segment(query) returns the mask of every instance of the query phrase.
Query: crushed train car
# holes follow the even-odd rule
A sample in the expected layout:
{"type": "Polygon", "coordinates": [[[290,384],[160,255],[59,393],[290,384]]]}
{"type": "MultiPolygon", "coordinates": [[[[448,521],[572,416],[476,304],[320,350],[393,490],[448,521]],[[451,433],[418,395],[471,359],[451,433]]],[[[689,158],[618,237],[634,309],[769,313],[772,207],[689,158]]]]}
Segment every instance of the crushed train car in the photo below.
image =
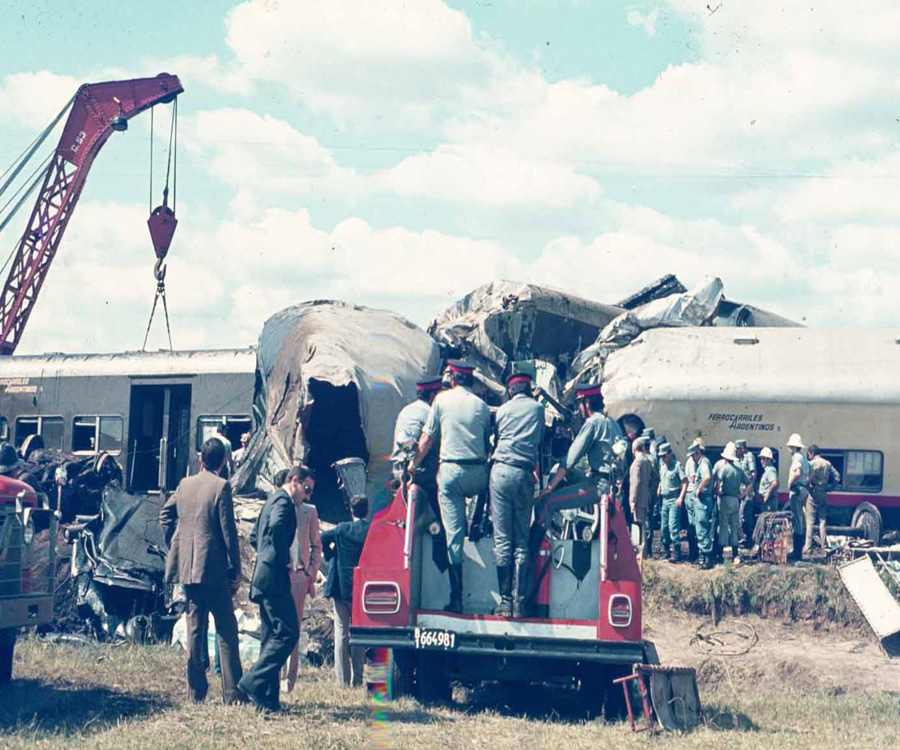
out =
{"type": "Polygon", "coordinates": [[[295,305],[276,314],[265,323],[257,351],[257,381],[253,407],[263,422],[250,441],[232,482],[238,494],[271,490],[274,473],[301,460],[318,473],[314,500],[322,520],[334,522],[348,517],[333,467],[334,462],[355,456],[367,463],[370,509],[386,501],[391,468],[389,460],[394,422],[399,411],[415,397],[415,380],[438,372],[440,362],[438,346],[424,331],[395,313],[332,301],[318,301],[295,305]]]}

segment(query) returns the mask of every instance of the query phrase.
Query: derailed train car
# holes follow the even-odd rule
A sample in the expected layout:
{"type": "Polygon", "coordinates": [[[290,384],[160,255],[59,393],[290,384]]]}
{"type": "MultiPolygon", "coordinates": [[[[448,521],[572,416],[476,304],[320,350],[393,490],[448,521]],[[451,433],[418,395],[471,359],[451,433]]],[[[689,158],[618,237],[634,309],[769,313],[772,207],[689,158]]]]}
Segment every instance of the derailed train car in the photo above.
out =
{"type": "Polygon", "coordinates": [[[728,442],[743,437],[754,454],[767,445],[775,451],[780,501],[786,501],[790,460],[785,444],[791,433],[799,433],[807,445],[815,443],[841,474],[842,482],[829,493],[828,523],[832,526],[852,526],[876,542],[884,531],[900,528],[900,331],[821,330],[798,328],[706,328],[702,329],[661,329],[644,332],[634,343],[610,355],[603,370],[603,391],[607,409],[631,433],[652,425],[658,435],[664,434],[682,460],[689,443],[700,436],[714,460],[728,442]]]}

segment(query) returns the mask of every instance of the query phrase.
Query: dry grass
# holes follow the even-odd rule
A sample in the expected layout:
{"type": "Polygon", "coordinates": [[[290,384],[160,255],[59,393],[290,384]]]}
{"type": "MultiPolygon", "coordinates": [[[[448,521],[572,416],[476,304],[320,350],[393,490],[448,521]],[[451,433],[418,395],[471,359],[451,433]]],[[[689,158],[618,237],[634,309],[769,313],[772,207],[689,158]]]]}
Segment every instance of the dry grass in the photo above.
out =
{"type": "Polygon", "coordinates": [[[306,670],[295,693],[284,702],[289,711],[272,719],[256,714],[251,708],[225,707],[217,702],[218,686],[213,687],[207,704],[196,706],[184,701],[183,655],[168,647],[72,647],[27,640],[20,644],[16,662],[17,680],[0,692],[0,748],[95,748],[99,750],[162,750],[166,748],[435,748],[488,748],[492,750],[561,747],[571,750],[608,747],[709,748],[735,750],[789,747],[793,750],[834,745],[842,750],[888,748],[900,739],[896,694],[881,695],[805,693],[785,684],[782,691],[733,688],[725,680],[717,691],[703,695],[709,724],[688,735],[632,736],[625,725],[582,722],[570,693],[545,689],[456,691],[456,707],[427,709],[408,699],[389,706],[385,725],[373,721],[374,704],[363,690],[337,691],[327,671],[306,670]]]}

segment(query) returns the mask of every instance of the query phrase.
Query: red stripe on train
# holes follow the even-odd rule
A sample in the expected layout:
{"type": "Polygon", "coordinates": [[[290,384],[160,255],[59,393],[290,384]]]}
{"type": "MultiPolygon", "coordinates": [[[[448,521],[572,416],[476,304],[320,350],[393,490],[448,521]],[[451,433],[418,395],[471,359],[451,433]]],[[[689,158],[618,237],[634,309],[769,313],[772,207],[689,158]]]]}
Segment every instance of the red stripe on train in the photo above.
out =
{"type": "MultiPolygon", "coordinates": [[[[900,508],[900,496],[860,493],[854,493],[830,492],[828,495],[828,505],[835,507],[855,507],[863,502],[868,502],[877,507],[890,508],[900,508]]],[[[779,505],[787,502],[789,498],[789,493],[778,492],[779,505]]]]}

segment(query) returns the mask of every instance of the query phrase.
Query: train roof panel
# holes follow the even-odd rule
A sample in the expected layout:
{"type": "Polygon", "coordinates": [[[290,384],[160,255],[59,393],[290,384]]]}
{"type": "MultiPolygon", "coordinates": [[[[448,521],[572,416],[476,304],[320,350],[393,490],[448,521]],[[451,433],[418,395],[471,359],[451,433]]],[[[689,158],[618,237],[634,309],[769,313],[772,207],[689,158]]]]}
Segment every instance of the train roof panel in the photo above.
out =
{"type": "Polygon", "coordinates": [[[771,402],[791,402],[900,403],[900,330],[808,329],[804,328],[662,328],[644,332],[635,342],[611,354],[605,366],[603,392],[607,403],[628,400],[771,402]]]}
{"type": "Polygon", "coordinates": [[[42,377],[115,376],[119,375],[138,376],[165,376],[211,374],[231,374],[254,373],[256,366],[256,348],[249,347],[240,349],[141,352],[94,354],[71,354],[57,353],[38,355],[0,357],[0,378],[29,377],[42,377]]]}

